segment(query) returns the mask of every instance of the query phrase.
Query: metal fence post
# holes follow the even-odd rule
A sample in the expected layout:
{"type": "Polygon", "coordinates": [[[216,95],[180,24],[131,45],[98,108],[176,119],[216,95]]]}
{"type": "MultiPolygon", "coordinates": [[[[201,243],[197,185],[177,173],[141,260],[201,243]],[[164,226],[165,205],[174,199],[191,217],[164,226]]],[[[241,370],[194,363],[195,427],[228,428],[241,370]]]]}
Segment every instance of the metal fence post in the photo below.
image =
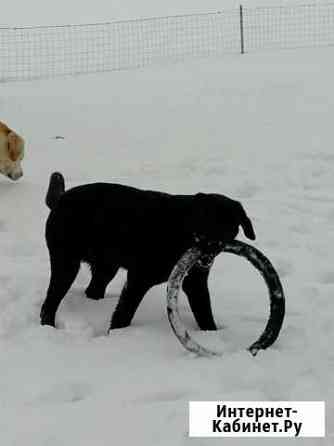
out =
{"type": "Polygon", "coordinates": [[[244,26],[243,11],[243,7],[244,6],[240,5],[240,40],[241,54],[244,54],[244,26]]]}

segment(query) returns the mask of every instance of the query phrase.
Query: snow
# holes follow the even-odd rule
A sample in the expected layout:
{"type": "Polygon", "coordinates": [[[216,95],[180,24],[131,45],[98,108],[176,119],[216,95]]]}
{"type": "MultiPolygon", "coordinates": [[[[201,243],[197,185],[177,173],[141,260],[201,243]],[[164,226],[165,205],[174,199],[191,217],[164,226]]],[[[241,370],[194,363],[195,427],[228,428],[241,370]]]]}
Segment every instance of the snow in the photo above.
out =
{"type": "MultiPolygon", "coordinates": [[[[140,70],[45,81],[1,84],[0,117],[25,137],[28,146],[24,163],[25,176],[17,184],[1,177],[0,268],[0,444],[36,446],[101,446],[114,444],[146,446],[209,446],[223,441],[208,439],[188,439],[188,400],[325,400],[327,405],[327,439],[302,439],[306,446],[334,445],[333,327],[334,301],[334,272],[331,251],[334,241],[333,168],[333,48],[224,57],[220,60],[208,59],[140,70]],[[268,297],[263,280],[248,263],[232,255],[221,255],[216,260],[210,278],[214,314],[221,329],[216,333],[199,333],[184,297],[180,299],[181,315],[194,337],[206,345],[219,343],[224,355],[216,359],[198,358],[184,351],[171,331],[166,314],[166,285],[155,287],[146,296],[129,328],[114,331],[106,337],[106,330],[124,280],[124,273],[119,274],[109,287],[106,299],[98,302],[88,301],[82,293],[89,280],[89,271],[84,267],[57,314],[58,329],[39,326],[39,311],[47,288],[49,275],[48,256],[44,240],[44,225],[48,212],[44,200],[49,174],[56,169],[64,173],[68,187],[93,181],[110,181],[175,193],[218,192],[241,200],[253,221],[257,235],[255,246],[268,256],[279,272],[287,298],[287,314],[281,335],[273,347],[253,357],[245,350],[258,336],[265,326],[268,310],[268,297]]],[[[281,445],[293,440],[225,439],[225,445],[281,445]]],[[[85,12],[81,11],[76,18],[86,20],[85,12]]],[[[10,13],[0,20],[10,22],[10,13]]],[[[169,12],[161,8],[159,16],[169,12]]],[[[31,21],[27,13],[24,22],[31,21]]]]}

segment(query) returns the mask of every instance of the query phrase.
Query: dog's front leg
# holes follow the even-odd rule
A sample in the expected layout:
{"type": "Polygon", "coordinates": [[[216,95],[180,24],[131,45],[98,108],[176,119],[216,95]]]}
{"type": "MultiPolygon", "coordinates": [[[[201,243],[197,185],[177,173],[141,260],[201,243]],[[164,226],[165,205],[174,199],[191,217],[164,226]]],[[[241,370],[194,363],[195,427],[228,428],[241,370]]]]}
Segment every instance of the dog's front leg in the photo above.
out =
{"type": "Polygon", "coordinates": [[[147,291],[154,285],[139,274],[134,276],[130,273],[128,273],[127,281],[123,288],[117,305],[111,320],[109,331],[115,328],[120,328],[127,327],[131,322],[139,305],[147,291]]]}
{"type": "Polygon", "coordinates": [[[209,268],[204,268],[198,265],[195,265],[184,279],[182,286],[183,290],[187,296],[193,314],[198,325],[201,330],[217,330],[212,311],[208,286],[209,268]]]}

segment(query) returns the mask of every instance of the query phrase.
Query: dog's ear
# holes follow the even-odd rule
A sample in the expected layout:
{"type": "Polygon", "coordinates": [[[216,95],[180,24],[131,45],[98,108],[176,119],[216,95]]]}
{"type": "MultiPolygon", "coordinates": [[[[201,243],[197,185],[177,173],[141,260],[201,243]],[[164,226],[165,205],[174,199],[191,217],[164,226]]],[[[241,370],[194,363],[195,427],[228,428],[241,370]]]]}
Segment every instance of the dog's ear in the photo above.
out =
{"type": "Polygon", "coordinates": [[[240,224],[246,237],[251,240],[255,240],[256,238],[255,232],[251,221],[247,215],[241,203],[238,203],[240,224]]]}
{"type": "Polygon", "coordinates": [[[23,157],[24,144],[22,138],[14,132],[10,132],[7,137],[8,139],[8,148],[9,158],[14,162],[23,157]]]}

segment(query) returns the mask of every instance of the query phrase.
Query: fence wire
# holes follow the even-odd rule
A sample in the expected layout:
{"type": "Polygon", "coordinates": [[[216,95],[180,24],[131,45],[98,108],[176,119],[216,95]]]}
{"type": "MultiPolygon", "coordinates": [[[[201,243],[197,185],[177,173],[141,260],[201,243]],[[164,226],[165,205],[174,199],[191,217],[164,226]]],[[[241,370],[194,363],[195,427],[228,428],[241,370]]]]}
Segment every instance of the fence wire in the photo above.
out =
{"type": "Polygon", "coordinates": [[[220,12],[133,20],[96,24],[28,27],[0,27],[0,82],[35,79],[78,74],[138,68],[151,64],[164,63],[183,60],[194,57],[220,56],[231,53],[250,52],[265,49],[278,49],[330,45],[334,44],[334,4],[315,4],[308,5],[254,8],[243,8],[220,12]]]}
{"type": "Polygon", "coordinates": [[[291,49],[305,47],[330,46],[334,44],[334,4],[309,4],[307,5],[302,5],[275,7],[266,7],[251,9],[245,9],[244,18],[245,51],[254,51],[264,49],[291,49]]]}

